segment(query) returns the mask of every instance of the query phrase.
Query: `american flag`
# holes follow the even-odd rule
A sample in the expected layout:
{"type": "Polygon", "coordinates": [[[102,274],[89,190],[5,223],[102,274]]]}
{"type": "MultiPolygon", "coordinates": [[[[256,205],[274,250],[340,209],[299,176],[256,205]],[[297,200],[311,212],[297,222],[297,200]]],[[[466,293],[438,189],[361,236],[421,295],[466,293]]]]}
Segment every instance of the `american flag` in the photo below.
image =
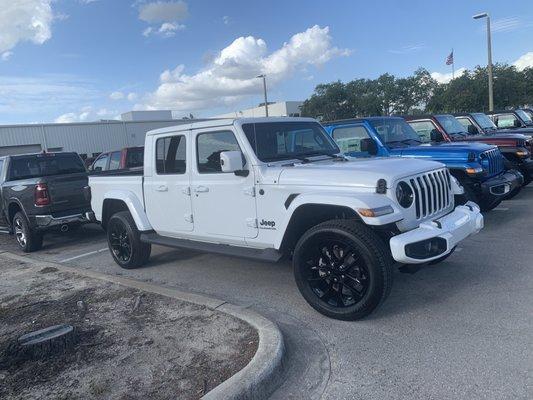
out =
{"type": "Polygon", "coordinates": [[[452,51],[448,56],[446,60],[446,65],[452,65],[454,62],[453,49],[452,51]]]}

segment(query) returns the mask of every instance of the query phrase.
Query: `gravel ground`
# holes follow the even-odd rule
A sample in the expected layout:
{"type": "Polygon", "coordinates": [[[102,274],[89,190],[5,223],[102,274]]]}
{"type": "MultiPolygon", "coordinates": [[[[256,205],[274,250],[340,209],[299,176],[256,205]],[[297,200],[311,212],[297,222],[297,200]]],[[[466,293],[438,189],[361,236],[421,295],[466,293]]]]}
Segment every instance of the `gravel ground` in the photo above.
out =
{"type": "Polygon", "coordinates": [[[193,399],[198,398],[241,369],[251,360],[257,348],[258,339],[256,331],[243,322],[225,314],[202,307],[108,283],[58,271],[51,267],[40,268],[29,264],[0,259],[0,367],[0,398],[19,399],[193,399]],[[31,359],[20,357],[14,344],[20,335],[50,326],[65,323],[75,326],[75,343],[72,348],[43,359],[31,359]]]}

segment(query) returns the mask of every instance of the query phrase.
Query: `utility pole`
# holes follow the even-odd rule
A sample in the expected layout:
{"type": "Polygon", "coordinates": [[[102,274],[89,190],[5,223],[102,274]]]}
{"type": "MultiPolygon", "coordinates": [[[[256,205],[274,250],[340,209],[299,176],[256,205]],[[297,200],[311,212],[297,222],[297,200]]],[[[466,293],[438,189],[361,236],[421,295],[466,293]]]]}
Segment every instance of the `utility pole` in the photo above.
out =
{"type": "Polygon", "coordinates": [[[491,32],[490,17],[488,13],[482,13],[473,16],[474,19],[479,19],[486,18],[487,40],[488,65],[487,63],[488,78],[489,102],[489,111],[494,111],[493,86],[492,52],[491,37],[491,32]]]}
{"type": "Polygon", "coordinates": [[[267,89],[266,82],[266,75],[264,74],[260,74],[262,75],[259,75],[255,78],[262,78],[263,81],[264,97],[265,116],[267,117],[269,116],[268,111],[267,89]]]}

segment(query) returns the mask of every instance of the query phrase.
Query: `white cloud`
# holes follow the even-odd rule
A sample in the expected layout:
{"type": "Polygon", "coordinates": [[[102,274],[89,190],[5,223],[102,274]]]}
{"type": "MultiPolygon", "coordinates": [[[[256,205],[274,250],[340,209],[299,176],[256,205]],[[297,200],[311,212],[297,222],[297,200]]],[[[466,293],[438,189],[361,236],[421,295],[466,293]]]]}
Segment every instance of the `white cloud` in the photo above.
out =
{"type": "Polygon", "coordinates": [[[140,6],[139,18],[144,21],[149,23],[168,22],[181,21],[188,17],[188,5],[183,1],[157,1],[140,6]]]}
{"type": "Polygon", "coordinates": [[[52,0],[25,0],[21,1],[7,0],[0,0],[0,41],[0,54],[12,49],[19,43],[25,41],[30,41],[36,44],[42,44],[52,37],[51,24],[54,18],[51,6],[52,0]]]}
{"type": "Polygon", "coordinates": [[[13,54],[13,52],[9,51],[4,51],[0,56],[3,62],[4,61],[8,61],[13,54]]]}
{"type": "Polygon", "coordinates": [[[78,112],[71,112],[63,114],[54,119],[54,123],[67,123],[84,122],[88,122],[101,119],[115,119],[116,110],[109,110],[105,108],[95,109],[90,106],[86,106],[81,108],[78,112]]]}
{"type": "Polygon", "coordinates": [[[297,70],[310,66],[319,67],[335,57],[348,55],[351,51],[333,47],[328,27],[321,28],[316,25],[303,32],[296,34],[278,50],[268,54],[265,41],[251,36],[237,38],[217,55],[209,66],[192,75],[184,74],[185,66],[180,64],[173,70],[166,70],[160,76],[160,85],[154,92],[147,95],[144,108],[170,108],[176,110],[197,110],[215,106],[235,104],[246,96],[259,93],[263,84],[255,76],[265,73],[270,87],[288,78],[297,70]]]}
{"type": "Polygon", "coordinates": [[[151,35],[156,34],[162,37],[167,38],[175,36],[176,32],[180,30],[184,30],[186,27],[186,25],[170,22],[166,22],[161,24],[161,26],[157,29],[150,27],[146,28],[143,32],[143,36],[148,37],[151,35]]]}
{"type": "Polygon", "coordinates": [[[123,93],[119,91],[113,91],[109,96],[110,99],[115,100],[120,100],[124,98],[125,97],[124,93],[123,93]]]}
{"type": "Polygon", "coordinates": [[[137,93],[132,92],[127,95],[127,97],[128,101],[133,102],[137,100],[138,98],[138,97],[137,93]]]}
{"type": "Polygon", "coordinates": [[[407,54],[411,53],[416,52],[425,48],[427,46],[423,43],[419,43],[417,44],[412,44],[400,47],[401,48],[388,50],[389,53],[396,54],[407,54]]]}
{"type": "Polygon", "coordinates": [[[87,103],[101,97],[100,93],[92,87],[92,83],[84,81],[72,76],[66,75],[60,75],[48,74],[35,77],[0,76],[0,118],[4,120],[8,119],[13,120],[16,115],[27,115],[34,114],[37,109],[40,115],[44,115],[50,113],[57,113],[57,110],[71,110],[73,106],[87,103]]]}
{"type": "MultiPolygon", "coordinates": [[[[449,83],[452,79],[452,72],[447,73],[433,72],[432,71],[431,76],[431,77],[441,84],[444,83],[449,83]]],[[[454,75],[455,77],[456,78],[460,76],[464,73],[466,72],[466,68],[463,67],[456,70],[454,75]]]]}
{"type": "Polygon", "coordinates": [[[533,52],[528,52],[523,55],[512,64],[520,71],[524,70],[524,69],[529,67],[533,67],[533,52]]]}

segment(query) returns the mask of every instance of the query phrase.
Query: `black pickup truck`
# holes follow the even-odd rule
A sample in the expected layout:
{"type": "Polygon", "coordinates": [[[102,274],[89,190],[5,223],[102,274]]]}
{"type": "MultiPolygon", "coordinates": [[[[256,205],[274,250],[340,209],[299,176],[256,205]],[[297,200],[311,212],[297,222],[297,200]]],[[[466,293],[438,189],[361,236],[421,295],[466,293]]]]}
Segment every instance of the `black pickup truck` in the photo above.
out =
{"type": "Polygon", "coordinates": [[[69,228],[89,221],[91,216],[90,197],[87,172],[82,160],[77,153],[61,152],[63,153],[43,153],[0,157],[0,224],[6,227],[15,237],[22,250],[26,252],[36,251],[42,247],[44,233],[51,230],[66,232],[69,228]]]}

